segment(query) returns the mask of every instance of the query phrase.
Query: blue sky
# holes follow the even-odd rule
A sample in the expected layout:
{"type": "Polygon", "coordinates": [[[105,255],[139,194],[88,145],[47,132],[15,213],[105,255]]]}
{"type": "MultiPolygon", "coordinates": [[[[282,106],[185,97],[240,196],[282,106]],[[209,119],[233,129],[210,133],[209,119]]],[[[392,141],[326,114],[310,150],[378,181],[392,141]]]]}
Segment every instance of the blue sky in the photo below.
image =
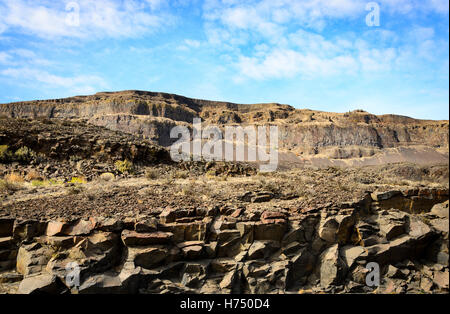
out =
{"type": "Polygon", "coordinates": [[[52,0],[0,0],[0,102],[55,98],[106,91],[134,89],[169,92],[197,98],[231,101],[240,103],[279,102],[302,108],[340,112],[363,109],[376,114],[393,113],[428,119],[449,119],[449,5],[447,0],[382,0],[374,1],[348,0],[267,0],[254,1],[216,0],[143,0],[139,1],[101,0],[56,1],[52,0]],[[379,7],[379,26],[367,24],[367,15],[375,16],[379,7]]]}

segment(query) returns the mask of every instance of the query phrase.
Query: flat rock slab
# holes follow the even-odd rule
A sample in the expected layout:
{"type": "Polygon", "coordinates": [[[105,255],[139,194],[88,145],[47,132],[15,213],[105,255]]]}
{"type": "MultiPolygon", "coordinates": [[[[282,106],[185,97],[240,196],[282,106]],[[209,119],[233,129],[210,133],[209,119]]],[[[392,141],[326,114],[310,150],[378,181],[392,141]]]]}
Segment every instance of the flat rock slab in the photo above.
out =
{"type": "Polygon", "coordinates": [[[36,276],[28,277],[21,281],[19,288],[17,292],[19,294],[59,294],[62,290],[62,286],[57,277],[53,275],[47,274],[44,274],[36,276]]]}
{"type": "Polygon", "coordinates": [[[154,244],[165,244],[171,242],[172,238],[173,238],[173,234],[169,232],[158,232],[144,233],[140,233],[133,231],[128,230],[124,230],[121,236],[122,240],[126,246],[142,246],[154,244]]]}

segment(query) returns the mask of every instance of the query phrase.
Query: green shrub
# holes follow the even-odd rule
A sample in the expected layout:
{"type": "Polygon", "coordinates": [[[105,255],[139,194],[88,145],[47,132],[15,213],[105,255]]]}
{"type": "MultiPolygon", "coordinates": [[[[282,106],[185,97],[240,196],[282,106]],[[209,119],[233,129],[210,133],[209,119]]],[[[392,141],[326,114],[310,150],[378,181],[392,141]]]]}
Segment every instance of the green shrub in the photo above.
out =
{"type": "Polygon", "coordinates": [[[76,177],[72,177],[71,181],[68,182],[73,184],[77,184],[76,185],[87,183],[86,182],[84,178],[76,177]]]}
{"type": "Polygon", "coordinates": [[[37,187],[41,187],[46,185],[46,182],[42,180],[36,179],[38,180],[32,180],[31,182],[32,186],[37,187]]]}
{"type": "Polygon", "coordinates": [[[11,152],[9,149],[8,145],[0,145],[0,163],[6,163],[12,161],[12,157],[13,157],[11,152]]]}
{"type": "Polygon", "coordinates": [[[134,169],[134,166],[132,162],[126,159],[127,160],[121,161],[116,161],[115,164],[116,169],[121,173],[133,173],[134,169]]]}
{"type": "Polygon", "coordinates": [[[64,183],[63,181],[59,181],[54,179],[49,179],[48,182],[50,185],[63,185],[64,183]]]}
{"type": "Polygon", "coordinates": [[[14,153],[14,159],[19,162],[26,163],[30,162],[34,157],[35,159],[36,155],[32,150],[25,146],[24,146],[20,148],[14,153]]]}

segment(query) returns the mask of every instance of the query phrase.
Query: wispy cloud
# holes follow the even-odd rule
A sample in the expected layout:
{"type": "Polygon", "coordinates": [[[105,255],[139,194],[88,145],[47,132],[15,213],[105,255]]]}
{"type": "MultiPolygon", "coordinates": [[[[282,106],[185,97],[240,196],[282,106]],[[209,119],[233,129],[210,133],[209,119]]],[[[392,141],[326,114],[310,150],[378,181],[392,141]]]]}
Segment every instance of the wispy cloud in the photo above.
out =
{"type": "Polygon", "coordinates": [[[107,87],[106,82],[101,77],[93,75],[83,75],[71,77],[59,76],[39,69],[24,67],[20,68],[8,68],[0,71],[0,76],[11,78],[24,85],[29,87],[31,85],[37,88],[42,87],[46,89],[51,89],[64,88],[75,94],[84,93],[92,93],[101,88],[107,87]]]}
{"type": "Polygon", "coordinates": [[[71,2],[66,2],[39,0],[4,0],[0,7],[0,13],[2,20],[0,27],[0,32],[13,31],[49,39],[65,37],[71,38],[94,39],[109,37],[115,38],[136,37],[151,33],[163,26],[170,24],[172,20],[169,14],[158,11],[162,2],[157,0],[137,1],[132,0],[128,1],[122,0],[117,1],[109,0],[79,0],[71,2]]]}
{"type": "MultiPolygon", "coordinates": [[[[439,44],[435,41],[433,27],[412,26],[406,33],[400,33],[381,27],[369,29],[365,27],[366,5],[368,1],[362,0],[293,0],[231,1],[207,0],[204,5],[205,31],[209,44],[229,55],[238,73],[236,77],[239,81],[245,78],[260,80],[282,79],[300,76],[304,78],[319,77],[328,77],[338,75],[352,75],[395,70],[405,66],[414,67],[417,61],[439,59],[432,56],[432,52],[439,44]],[[360,18],[361,29],[366,30],[359,36],[352,31],[335,35],[331,32],[323,32],[328,24],[341,20],[350,21],[360,18]]],[[[419,12],[432,12],[436,14],[448,13],[448,2],[437,0],[402,0],[398,1],[380,0],[379,4],[383,14],[415,14],[419,12]]]]}

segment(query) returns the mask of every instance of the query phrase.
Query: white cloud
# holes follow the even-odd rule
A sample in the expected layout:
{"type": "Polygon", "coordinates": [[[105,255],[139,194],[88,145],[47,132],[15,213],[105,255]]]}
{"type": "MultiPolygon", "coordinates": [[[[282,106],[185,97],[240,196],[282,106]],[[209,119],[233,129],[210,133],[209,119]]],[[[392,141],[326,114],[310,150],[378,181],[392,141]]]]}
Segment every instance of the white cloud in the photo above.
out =
{"type": "Polygon", "coordinates": [[[289,23],[317,29],[322,29],[326,23],[326,18],[355,18],[365,12],[364,8],[367,1],[361,0],[287,0],[238,1],[222,1],[210,0],[206,2],[204,15],[207,20],[219,22],[226,28],[237,29],[245,29],[257,32],[264,36],[269,37],[280,33],[285,24],[289,23]]]}
{"type": "Polygon", "coordinates": [[[64,88],[68,89],[72,94],[85,93],[93,93],[99,88],[105,88],[108,86],[102,78],[94,75],[84,75],[69,77],[60,76],[41,70],[34,68],[23,67],[19,68],[8,68],[0,71],[0,75],[9,79],[13,79],[20,84],[26,84],[27,86],[34,85],[37,87],[42,86],[47,89],[64,88]]]}
{"type": "Polygon", "coordinates": [[[379,2],[382,10],[385,9],[390,13],[411,14],[419,15],[423,15],[424,13],[431,12],[440,14],[444,14],[449,12],[449,4],[448,0],[377,0],[374,2],[379,2]]]}
{"type": "Polygon", "coordinates": [[[9,54],[5,52],[0,51],[0,64],[5,64],[9,62],[10,62],[11,58],[10,54],[9,54]]]}
{"type": "Polygon", "coordinates": [[[197,40],[186,39],[185,41],[184,39],[184,42],[187,46],[195,48],[199,48],[201,46],[201,42],[197,40]]]}
{"type": "MultiPolygon", "coordinates": [[[[290,78],[300,76],[305,78],[316,77],[328,77],[338,75],[373,74],[405,68],[413,70],[420,60],[433,60],[432,51],[437,48],[434,29],[430,27],[411,27],[410,31],[398,30],[394,31],[385,27],[368,28],[365,24],[367,0],[247,0],[243,1],[231,0],[206,0],[204,7],[205,31],[209,44],[228,55],[238,72],[234,80],[241,81],[246,78],[258,80],[290,78]],[[351,22],[360,18],[362,33],[351,30],[333,36],[331,32],[322,32],[327,26],[340,21],[351,22]]],[[[394,14],[393,18],[399,18],[401,14],[414,15],[423,12],[442,13],[448,12],[448,7],[441,0],[375,0],[380,6],[381,13],[385,18],[390,14],[394,14]]]]}
{"type": "Polygon", "coordinates": [[[79,8],[79,26],[73,23],[68,23],[68,17],[76,15],[78,10],[71,8],[66,12],[66,2],[61,3],[42,0],[4,0],[0,8],[0,13],[3,25],[0,29],[4,32],[11,30],[46,38],[58,38],[62,37],[92,39],[108,37],[118,38],[125,37],[135,37],[154,32],[162,26],[171,23],[171,17],[167,14],[155,11],[160,7],[161,1],[151,0],[144,2],[120,0],[116,1],[112,0],[79,0],[75,1],[79,8]]]}
{"type": "Polygon", "coordinates": [[[5,66],[31,65],[48,66],[52,64],[52,62],[44,58],[39,57],[35,52],[27,49],[17,48],[19,49],[13,49],[6,51],[0,53],[0,64],[7,65],[5,66]]]}
{"type": "Polygon", "coordinates": [[[354,74],[358,67],[357,61],[352,56],[342,55],[328,58],[319,56],[313,53],[301,53],[297,51],[288,49],[275,49],[262,58],[241,56],[238,62],[237,67],[242,75],[246,77],[259,80],[270,79],[291,78],[297,75],[300,75],[305,78],[311,78],[317,76],[327,77],[342,74],[354,74]]]}

